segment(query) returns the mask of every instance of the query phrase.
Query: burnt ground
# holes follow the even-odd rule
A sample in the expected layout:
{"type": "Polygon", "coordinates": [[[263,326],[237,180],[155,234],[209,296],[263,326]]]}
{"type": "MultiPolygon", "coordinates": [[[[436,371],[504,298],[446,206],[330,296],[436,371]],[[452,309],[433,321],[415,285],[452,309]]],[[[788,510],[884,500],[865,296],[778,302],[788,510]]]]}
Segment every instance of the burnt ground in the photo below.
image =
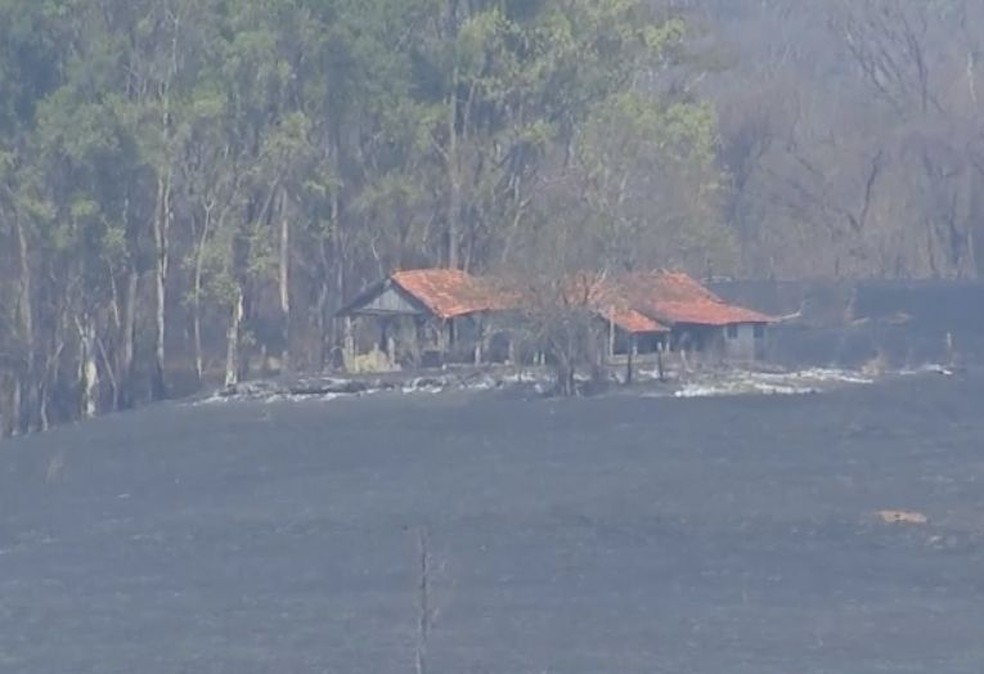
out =
{"type": "Polygon", "coordinates": [[[426,663],[428,673],[728,673],[980,672],[984,665],[984,445],[983,376],[920,376],[811,396],[765,396],[682,400],[620,396],[587,400],[516,400],[492,393],[368,397],[319,402],[162,405],[0,445],[0,672],[226,673],[413,672],[417,618],[417,529],[430,530],[430,599],[435,610],[426,663]],[[884,525],[870,514],[885,507],[918,511],[930,518],[926,525],[884,525]]]}

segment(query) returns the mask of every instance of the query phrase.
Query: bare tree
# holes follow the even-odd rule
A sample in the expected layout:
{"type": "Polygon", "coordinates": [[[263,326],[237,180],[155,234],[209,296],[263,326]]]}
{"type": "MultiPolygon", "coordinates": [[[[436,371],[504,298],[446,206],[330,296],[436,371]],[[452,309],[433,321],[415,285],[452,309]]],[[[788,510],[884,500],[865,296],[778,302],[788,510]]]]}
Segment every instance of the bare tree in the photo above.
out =
{"type": "Polygon", "coordinates": [[[431,605],[431,583],[432,563],[429,539],[429,531],[427,526],[417,528],[418,573],[417,594],[418,599],[417,614],[417,628],[415,646],[415,670],[417,674],[427,674],[427,652],[429,639],[433,618],[433,609],[431,605]]]}

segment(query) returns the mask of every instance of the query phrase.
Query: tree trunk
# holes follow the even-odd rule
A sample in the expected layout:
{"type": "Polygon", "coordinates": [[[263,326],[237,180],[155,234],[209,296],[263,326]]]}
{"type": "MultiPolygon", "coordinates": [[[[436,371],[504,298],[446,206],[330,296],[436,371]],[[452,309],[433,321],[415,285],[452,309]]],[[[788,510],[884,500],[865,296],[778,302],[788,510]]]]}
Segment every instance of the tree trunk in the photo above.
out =
{"type": "Polygon", "coordinates": [[[448,118],[447,122],[448,142],[446,162],[447,166],[449,192],[448,197],[446,243],[446,267],[453,269],[457,268],[459,264],[458,254],[461,201],[461,189],[460,160],[458,156],[458,71],[456,66],[453,71],[448,106],[448,118]]]}
{"type": "Polygon", "coordinates": [[[253,320],[255,308],[252,284],[248,281],[241,282],[242,308],[238,331],[237,341],[238,363],[239,369],[237,378],[240,383],[246,381],[250,378],[251,358],[251,353],[247,346],[257,346],[246,342],[244,325],[245,327],[253,320]]]}
{"type": "Polygon", "coordinates": [[[37,398],[38,396],[38,404],[36,430],[39,432],[44,432],[48,430],[50,426],[50,422],[48,412],[48,387],[46,382],[42,382],[38,387],[37,398]]]}
{"type": "Polygon", "coordinates": [[[281,217],[279,260],[279,294],[282,325],[282,338],[281,371],[287,371],[290,366],[290,325],[291,321],[289,284],[290,278],[290,228],[286,210],[287,192],[283,189],[281,198],[280,219],[281,217]]]}
{"type": "Polygon", "coordinates": [[[193,300],[192,332],[194,356],[194,363],[196,383],[196,388],[201,388],[203,381],[203,371],[204,367],[201,331],[201,309],[200,286],[193,300]]]}
{"type": "Polygon", "coordinates": [[[171,204],[173,169],[170,153],[171,129],[170,87],[178,69],[178,46],[181,18],[175,15],[170,18],[173,22],[169,71],[160,86],[161,116],[160,120],[161,140],[165,151],[163,167],[158,167],[157,209],[154,222],[154,236],[157,260],[155,278],[156,301],[155,340],[155,355],[151,386],[151,396],[153,400],[163,400],[167,395],[165,372],[165,352],[166,308],[167,302],[166,287],[169,268],[169,230],[173,214],[171,204]]]}
{"type": "Polygon", "coordinates": [[[122,316],[122,346],[116,371],[119,383],[113,406],[118,410],[131,408],[134,404],[133,390],[135,374],[134,370],[135,352],[138,276],[137,271],[131,266],[126,279],[127,286],[122,316]]]}
{"type": "Polygon", "coordinates": [[[156,312],[155,317],[155,352],[151,385],[151,396],[153,400],[163,400],[166,396],[165,363],[165,355],[166,306],[167,302],[166,287],[169,264],[169,239],[168,232],[171,215],[170,207],[171,181],[170,169],[158,179],[157,211],[155,215],[153,230],[156,252],[155,281],[156,312]]]}
{"type": "Polygon", "coordinates": [[[355,345],[353,319],[347,315],[344,320],[343,355],[343,367],[350,372],[355,372],[355,345]]]}
{"type": "Polygon", "coordinates": [[[341,245],[337,244],[334,260],[335,268],[335,279],[333,300],[330,305],[333,307],[332,316],[332,333],[330,336],[330,342],[332,347],[338,345],[339,341],[346,339],[347,332],[351,327],[351,322],[345,323],[344,321],[341,326],[341,336],[339,333],[339,324],[336,315],[344,307],[344,297],[346,278],[346,269],[343,259],[341,245]]]}
{"type": "Polygon", "coordinates": [[[37,363],[37,349],[34,325],[34,310],[31,268],[30,264],[28,240],[19,216],[15,214],[13,219],[17,237],[19,264],[19,278],[18,317],[20,340],[24,347],[24,363],[19,373],[20,387],[16,424],[21,432],[25,432],[35,426],[34,418],[40,413],[40,384],[37,363]]]}
{"type": "Polygon", "coordinates": [[[79,393],[79,413],[82,419],[90,419],[96,416],[98,403],[98,392],[99,382],[96,358],[95,330],[89,315],[85,315],[76,319],[79,341],[78,383],[79,393]]]}
{"type": "Polygon", "coordinates": [[[205,204],[204,209],[204,219],[201,233],[196,244],[192,284],[192,323],[194,358],[196,385],[200,388],[203,382],[204,368],[204,363],[201,333],[201,321],[205,248],[210,234],[213,204],[205,204]]]}
{"type": "Polygon", "coordinates": [[[65,347],[65,337],[64,332],[66,325],[65,309],[61,309],[55,322],[52,349],[47,356],[43,372],[39,374],[37,397],[37,411],[36,430],[42,432],[47,431],[50,426],[48,407],[50,400],[50,388],[52,384],[58,381],[62,354],[65,347]]]}
{"type": "Polygon", "coordinates": [[[121,398],[119,376],[116,369],[117,365],[114,361],[112,355],[108,352],[102,339],[96,336],[95,340],[97,349],[107,378],[110,389],[112,410],[119,411],[119,402],[121,398]]]}
{"type": "Polygon", "coordinates": [[[319,287],[315,310],[315,327],[318,339],[316,356],[317,360],[318,372],[324,371],[328,361],[329,352],[328,345],[328,327],[327,314],[328,288],[328,280],[323,274],[319,282],[319,287]]]}
{"type": "MultiPolygon", "coordinates": [[[[330,200],[330,240],[321,239],[321,259],[323,271],[319,301],[324,303],[319,307],[319,334],[321,353],[320,367],[322,371],[327,361],[327,354],[340,344],[344,345],[351,323],[350,317],[341,322],[338,313],[344,305],[346,271],[344,259],[343,205],[339,186],[331,189],[330,200]],[[326,312],[330,308],[330,317],[326,312]]],[[[342,130],[340,124],[333,124],[330,136],[330,164],[335,175],[342,175],[344,170],[342,164],[342,130]]],[[[343,367],[349,367],[353,363],[342,354],[343,367]]]]}
{"type": "Polygon", "coordinates": [[[14,372],[2,372],[0,376],[0,437],[6,438],[16,435],[20,432],[21,414],[21,381],[14,372]]]}
{"type": "Polygon", "coordinates": [[[226,340],[226,353],[225,386],[231,386],[239,383],[240,373],[240,344],[241,330],[244,313],[244,294],[241,286],[237,285],[235,297],[232,303],[230,318],[227,329],[226,340]]]}
{"type": "MultiPolygon", "coordinates": [[[[331,295],[331,273],[333,263],[338,276],[336,283],[340,282],[341,257],[339,253],[340,247],[338,240],[338,232],[333,230],[330,235],[330,241],[327,236],[321,236],[318,246],[320,269],[315,321],[318,340],[317,363],[319,372],[324,370],[329,361],[330,343],[337,339],[337,318],[333,311],[329,321],[329,299],[331,295]],[[329,254],[329,245],[333,251],[329,254]]],[[[332,222],[337,224],[337,197],[332,197],[332,222]]],[[[335,287],[336,298],[340,289],[335,287]]],[[[336,309],[341,307],[336,299],[336,309]]]]}

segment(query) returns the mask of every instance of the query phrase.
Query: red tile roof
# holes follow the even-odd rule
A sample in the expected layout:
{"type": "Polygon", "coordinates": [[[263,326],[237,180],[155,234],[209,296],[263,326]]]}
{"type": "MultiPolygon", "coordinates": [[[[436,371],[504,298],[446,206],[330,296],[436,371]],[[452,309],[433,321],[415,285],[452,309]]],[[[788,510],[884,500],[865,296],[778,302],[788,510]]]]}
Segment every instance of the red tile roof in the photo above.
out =
{"type": "Polygon", "coordinates": [[[768,323],[773,322],[773,318],[746,308],[729,305],[723,302],[704,301],[686,302],[665,302],[655,301],[645,306],[644,311],[666,322],[718,326],[723,326],[741,323],[768,323]]]}
{"type": "Polygon", "coordinates": [[[617,327],[630,334],[637,334],[669,332],[669,328],[633,309],[627,308],[615,308],[601,312],[601,314],[605,319],[614,323],[617,327]]]}
{"type": "Polygon", "coordinates": [[[667,332],[667,326],[679,323],[721,326],[738,323],[767,323],[775,320],[761,313],[726,303],[687,274],[663,271],[630,274],[612,281],[599,275],[583,274],[573,276],[540,297],[542,290],[518,289],[505,281],[473,277],[465,272],[451,269],[419,269],[394,272],[386,281],[397,286],[438,318],[448,319],[480,312],[509,310],[541,301],[560,301],[566,304],[588,307],[627,332],[638,333],[667,332]]]}
{"type": "Polygon", "coordinates": [[[488,283],[484,283],[463,271],[451,269],[420,269],[395,272],[390,278],[391,281],[422,304],[432,313],[439,318],[446,319],[484,311],[503,310],[511,304],[505,294],[497,292],[488,283]]]}
{"type": "Polygon", "coordinates": [[[633,334],[668,332],[668,328],[652,318],[641,313],[630,306],[620,285],[600,275],[578,274],[569,279],[563,293],[564,300],[570,304],[587,306],[607,321],[611,322],[624,331],[633,334]]]}
{"type": "MultiPolygon", "coordinates": [[[[538,298],[561,302],[568,307],[585,308],[627,332],[633,334],[668,332],[669,328],[635,310],[629,306],[618,285],[597,274],[579,273],[557,283],[548,294],[554,296],[547,298],[538,298]]],[[[535,293],[526,292],[527,301],[536,304],[538,299],[532,297],[535,293]]]]}
{"type": "Polygon", "coordinates": [[[719,326],[740,323],[773,323],[773,318],[759,312],[728,304],[687,274],[662,271],[629,275],[620,280],[622,291],[629,303],[635,310],[663,322],[672,324],[679,323],[719,326]]]}
{"type": "Polygon", "coordinates": [[[625,291],[633,295],[641,294],[664,301],[679,302],[709,301],[722,302],[722,300],[688,274],[680,272],[673,272],[662,270],[655,271],[631,273],[619,278],[619,283],[625,291]]]}

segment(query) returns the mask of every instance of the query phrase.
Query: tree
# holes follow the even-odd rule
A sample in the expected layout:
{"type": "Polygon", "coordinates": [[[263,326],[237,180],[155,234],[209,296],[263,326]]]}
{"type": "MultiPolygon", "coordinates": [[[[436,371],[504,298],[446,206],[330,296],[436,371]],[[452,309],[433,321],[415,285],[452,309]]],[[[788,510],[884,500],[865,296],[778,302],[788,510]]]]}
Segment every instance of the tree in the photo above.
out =
{"type": "Polygon", "coordinates": [[[662,263],[727,267],[733,243],[717,217],[716,120],[712,110],[679,76],[687,67],[685,23],[638,0],[351,0],[73,0],[70,9],[18,0],[0,0],[0,245],[0,413],[5,433],[21,432],[191,390],[221,378],[232,385],[256,369],[320,368],[330,364],[344,333],[332,317],[346,297],[393,268],[441,264],[485,273],[509,269],[534,283],[562,289],[569,273],[662,263]],[[549,254],[556,263],[544,268],[536,259],[549,254]]]}

